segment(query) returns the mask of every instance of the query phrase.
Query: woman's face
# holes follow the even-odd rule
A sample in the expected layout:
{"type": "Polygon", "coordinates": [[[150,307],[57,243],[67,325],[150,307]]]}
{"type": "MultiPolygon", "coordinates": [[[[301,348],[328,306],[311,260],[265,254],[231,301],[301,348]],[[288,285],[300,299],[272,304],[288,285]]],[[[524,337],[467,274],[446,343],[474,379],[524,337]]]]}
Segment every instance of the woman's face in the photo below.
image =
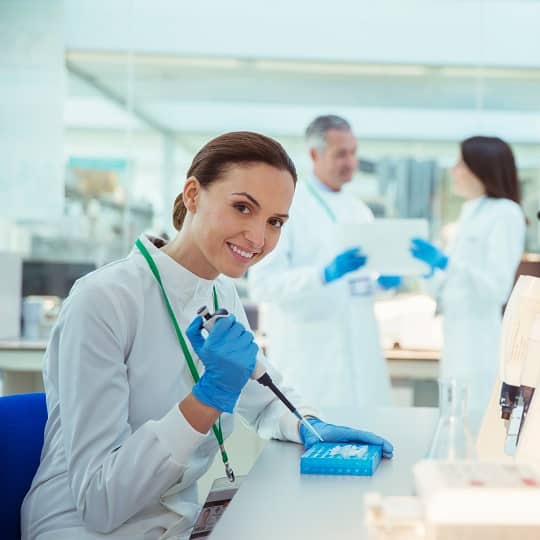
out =
{"type": "Polygon", "coordinates": [[[452,189],[455,194],[466,199],[473,199],[485,195],[485,188],[480,180],[468,167],[461,156],[451,170],[453,179],[452,189]]]}
{"type": "Polygon", "coordinates": [[[294,194],[294,183],[291,174],[285,170],[280,170],[263,163],[234,165],[219,179],[206,188],[202,188],[196,179],[189,179],[184,189],[184,200],[193,195],[194,206],[187,205],[191,214],[190,227],[190,235],[199,259],[199,276],[212,278],[221,273],[231,277],[238,277],[244,274],[249,267],[259,261],[274,249],[280,236],[281,228],[287,220],[289,208],[294,194]]]}

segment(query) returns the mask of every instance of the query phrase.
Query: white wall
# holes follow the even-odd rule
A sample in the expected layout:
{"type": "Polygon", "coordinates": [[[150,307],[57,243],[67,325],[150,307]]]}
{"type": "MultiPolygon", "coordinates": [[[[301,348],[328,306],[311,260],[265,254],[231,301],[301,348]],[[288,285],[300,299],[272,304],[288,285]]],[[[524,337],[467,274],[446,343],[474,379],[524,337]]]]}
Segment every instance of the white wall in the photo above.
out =
{"type": "MultiPolygon", "coordinates": [[[[242,0],[196,2],[124,0],[65,0],[67,50],[79,56],[78,65],[118,92],[126,91],[129,53],[141,53],[135,66],[134,94],[137,107],[167,129],[182,133],[227,131],[237,129],[251,129],[277,136],[300,136],[305,125],[316,115],[331,112],[348,117],[359,136],[366,139],[455,141],[480,132],[501,136],[514,143],[540,143],[540,106],[529,96],[538,94],[540,71],[540,2],[477,0],[357,0],[273,2],[242,0]],[[487,68],[512,68],[486,74],[487,68]],[[378,76],[369,71],[368,67],[381,70],[378,76]],[[89,58],[82,53],[102,53],[89,58]],[[289,66],[280,65],[279,60],[289,61],[289,66]],[[340,76],[333,68],[345,70],[340,76]],[[319,62],[317,67],[306,62],[319,62]]],[[[66,105],[66,122],[70,125],[103,125],[132,121],[96,102],[95,96],[73,96],[66,105]]]]}
{"type": "Polygon", "coordinates": [[[187,55],[234,56],[253,58],[285,58],[384,63],[409,63],[514,66],[540,66],[538,50],[538,22],[540,18],[540,3],[524,0],[490,1],[484,0],[335,0],[331,2],[320,0],[275,0],[271,2],[260,0],[241,0],[190,2],[171,0],[138,1],[134,0],[65,0],[66,22],[66,41],[68,48],[88,50],[136,50],[187,55]]]}
{"type": "Polygon", "coordinates": [[[63,3],[59,0],[44,2],[37,0],[3,0],[0,4],[0,189],[2,195],[2,218],[45,219],[60,215],[63,209],[63,170],[62,155],[63,133],[63,107],[65,91],[63,28],[63,3]]]}

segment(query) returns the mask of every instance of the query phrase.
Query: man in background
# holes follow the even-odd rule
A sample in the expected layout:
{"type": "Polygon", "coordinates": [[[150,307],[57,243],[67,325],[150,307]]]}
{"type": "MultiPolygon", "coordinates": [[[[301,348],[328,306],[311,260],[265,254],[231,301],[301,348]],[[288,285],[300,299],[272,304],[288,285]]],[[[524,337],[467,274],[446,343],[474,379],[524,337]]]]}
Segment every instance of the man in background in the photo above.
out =
{"type": "Polygon", "coordinates": [[[248,281],[252,299],[266,305],[263,330],[268,335],[268,357],[282,372],[285,379],[296,387],[308,401],[323,411],[335,407],[360,408],[366,405],[390,406],[390,384],[386,363],[381,351],[378,328],[374,313],[374,293],[377,286],[385,288],[399,285],[399,277],[382,275],[375,281],[363,268],[367,259],[358,245],[341,252],[336,246],[336,225],[365,223],[374,220],[373,215],[368,206],[343,189],[352,179],[357,168],[357,142],[348,122],[340,116],[318,116],[306,129],[306,139],[312,163],[312,174],[297,185],[289,220],[284,227],[279,243],[274,252],[249,272],[248,281]]]}

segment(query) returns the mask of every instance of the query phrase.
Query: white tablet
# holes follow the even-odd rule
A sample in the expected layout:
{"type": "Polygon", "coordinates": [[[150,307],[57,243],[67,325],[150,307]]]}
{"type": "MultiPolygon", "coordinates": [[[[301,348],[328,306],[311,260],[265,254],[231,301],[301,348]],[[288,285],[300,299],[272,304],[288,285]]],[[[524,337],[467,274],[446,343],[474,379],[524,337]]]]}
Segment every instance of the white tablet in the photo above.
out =
{"type": "Polygon", "coordinates": [[[412,256],[409,251],[412,237],[419,237],[428,239],[428,222],[424,219],[377,219],[370,223],[349,225],[341,224],[336,225],[336,243],[343,249],[359,246],[368,257],[365,269],[385,275],[424,275],[428,270],[427,265],[412,256]]]}

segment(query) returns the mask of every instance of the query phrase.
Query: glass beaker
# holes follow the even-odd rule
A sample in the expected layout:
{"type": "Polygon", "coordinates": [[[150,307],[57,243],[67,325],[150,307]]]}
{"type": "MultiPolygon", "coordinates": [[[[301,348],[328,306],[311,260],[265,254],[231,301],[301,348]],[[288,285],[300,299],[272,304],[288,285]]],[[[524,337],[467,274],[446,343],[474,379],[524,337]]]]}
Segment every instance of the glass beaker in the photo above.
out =
{"type": "Polygon", "coordinates": [[[447,460],[472,459],[476,458],[475,442],[467,421],[467,401],[468,387],[467,382],[459,379],[439,379],[439,402],[440,416],[429,451],[426,458],[430,459],[447,460]]]}

